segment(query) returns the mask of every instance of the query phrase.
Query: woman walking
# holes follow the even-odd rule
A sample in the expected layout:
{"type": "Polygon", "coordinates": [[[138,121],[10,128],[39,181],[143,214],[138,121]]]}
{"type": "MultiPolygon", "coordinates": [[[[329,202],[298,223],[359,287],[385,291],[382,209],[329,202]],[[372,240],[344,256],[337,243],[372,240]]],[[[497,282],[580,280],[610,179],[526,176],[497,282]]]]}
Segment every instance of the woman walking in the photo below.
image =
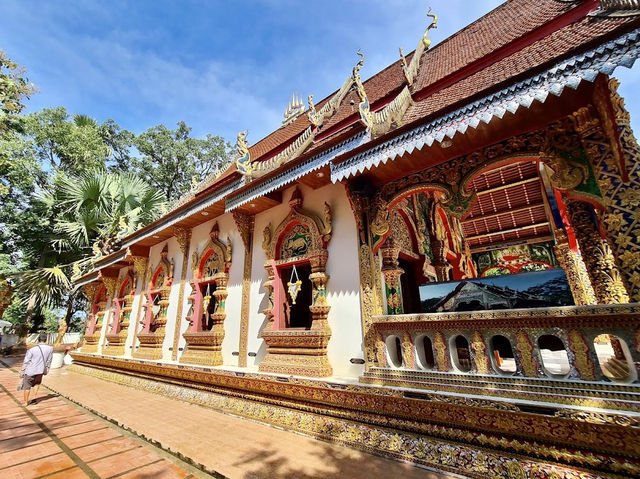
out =
{"type": "Polygon", "coordinates": [[[48,373],[52,361],[53,353],[53,347],[46,344],[47,335],[43,333],[39,335],[38,344],[28,350],[25,356],[22,367],[21,372],[22,383],[20,387],[24,392],[24,400],[25,406],[29,406],[29,399],[31,388],[34,388],[33,403],[37,395],[39,386],[42,381],[42,377],[48,373]]]}

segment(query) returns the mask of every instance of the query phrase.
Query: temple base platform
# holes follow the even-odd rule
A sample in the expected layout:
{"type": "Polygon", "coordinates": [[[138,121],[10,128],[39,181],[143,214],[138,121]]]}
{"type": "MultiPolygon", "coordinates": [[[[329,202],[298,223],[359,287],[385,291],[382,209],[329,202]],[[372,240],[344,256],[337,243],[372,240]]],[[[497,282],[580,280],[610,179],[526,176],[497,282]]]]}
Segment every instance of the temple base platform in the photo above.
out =
{"type": "MultiPolygon", "coordinates": [[[[318,379],[175,364],[166,364],[134,359],[121,359],[81,353],[74,353],[75,362],[70,370],[135,388],[189,401],[220,411],[362,450],[435,469],[479,478],[494,477],[587,478],[636,476],[640,474],[640,445],[637,440],[640,414],[624,409],[625,393],[606,392],[606,387],[575,392],[575,401],[551,403],[545,400],[532,400],[533,396],[517,379],[497,389],[512,390],[502,396],[488,394],[489,379],[472,387],[485,390],[485,395],[464,394],[423,389],[401,389],[344,381],[334,378],[318,379]],[[596,406],[598,398],[603,398],[600,404],[618,404],[618,410],[596,406]]],[[[620,386],[636,390],[634,385],[620,386]]]]}

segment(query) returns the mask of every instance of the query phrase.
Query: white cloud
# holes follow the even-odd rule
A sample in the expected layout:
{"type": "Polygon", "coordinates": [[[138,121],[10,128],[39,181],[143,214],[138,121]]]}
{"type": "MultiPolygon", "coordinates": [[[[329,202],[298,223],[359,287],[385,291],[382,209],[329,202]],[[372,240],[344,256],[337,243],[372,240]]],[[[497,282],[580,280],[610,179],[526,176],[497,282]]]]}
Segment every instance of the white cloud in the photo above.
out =
{"type": "MultiPolygon", "coordinates": [[[[64,104],[72,112],[88,113],[100,120],[111,117],[123,126],[138,132],[162,122],[170,127],[182,119],[192,126],[196,135],[220,134],[232,141],[239,130],[249,129],[252,144],[277,127],[293,90],[304,98],[311,92],[318,101],[340,86],[357,60],[356,51],[361,47],[366,55],[363,77],[367,77],[396,61],[398,45],[408,52],[414,49],[429,21],[423,0],[358,0],[345,3],[284,1],[275,3],[254,1],[249,14],[230,10],[229,4],[201,2],[144,4],[116,1],[108,3],[66,2],[64,9],[49,2],[19,2],[10,0],[4,5],[5,15],[0,20],[0,44],[13,58],[29,67],[31,78],[42,90],[31,102],[31,109],[64,104]]],[[[434,0],[432,4],[439,17],[438,28],[429,35],[436,44],[501,3],[497,0],[470,2],[466,0],[434,0]]],[[[640,105],[636,97],[640,77],[637,68],[621,73],[623,93],[634,118],[640,117],[640,105]]]]}

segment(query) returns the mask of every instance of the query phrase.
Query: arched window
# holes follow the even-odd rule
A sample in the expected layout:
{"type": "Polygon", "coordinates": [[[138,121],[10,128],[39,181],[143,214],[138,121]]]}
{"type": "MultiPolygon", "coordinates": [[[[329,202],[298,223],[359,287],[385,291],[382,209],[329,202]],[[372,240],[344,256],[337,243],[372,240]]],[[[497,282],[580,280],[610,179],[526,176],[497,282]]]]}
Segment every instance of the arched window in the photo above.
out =
{"type": "Polygon", "coordinates": [[[470,372],[472,367],[471,362],[471,355],[468,341],[463,335],[458,335],[451,339],[451,354],[454,365],[462,372],[470,372]]]}
{"type": "Polygon", "coordinates": [[[493,362],[499,373],[514,374],[517,370],[514,353],[510,341],[504,336],[500,335],[496,335],[491,338],[491,345],[493,357],[493,362]]]}
{"type": "Polygon", "coordinates": [[[566,348],[562,340],[554,335],[546,334],[540,336],[537,341],[544,370],[547,375],[551,377],[564,377],[569,374],[570,369],[570,365],[566,348]]]}
{"type": "Polygon", "coordinates": [[[389,335],[385,341],[389,363],[395,367],[400,369],[403,365],[403,361],[402,346],[401,341],[399,337],[394,335],[389,335]]]}

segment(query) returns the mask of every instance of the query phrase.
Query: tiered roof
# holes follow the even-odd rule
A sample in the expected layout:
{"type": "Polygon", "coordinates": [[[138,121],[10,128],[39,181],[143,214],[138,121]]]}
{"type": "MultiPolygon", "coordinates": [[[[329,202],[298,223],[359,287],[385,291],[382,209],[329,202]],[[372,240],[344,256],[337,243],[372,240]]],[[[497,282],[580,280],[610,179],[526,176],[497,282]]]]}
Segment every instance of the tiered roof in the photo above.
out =
{"type": "MultiPolygon", "coordinates": [[[[305,144],[305,149],[275,168],[249,180],[232,164],[220,176],[207,179],[198,188],[187,195],[167,215],[126,238],[123,245],[128,246],[186,220],[214,203],[220,205],[215,214],[230,210],[244,203],[236,201],[229,207],[229,199],[242,195],[253,199],[283,187],[286,183],[327,165],[338,166],[359,156],[366,155],[377,146],[392,142],[411,131],[462,111],[469,117],[480,102],[500,96],[509,109],[508,93],[534,82],[543,83],[549,74],[558,70],[558,66],[581,68],[576,56],[626,35],[625,52],[616,59],[617,64],[629,65],[637,55],[637,47],[629,46],[640,33],[640,16],[599,16],[604,12],[597,0],[509,0],[489,13],[422,54],[415,80],[409,87],[400,60],[361,83],[372,114],[379,111],[394,100],[406,87],[411,92],[410,99],[400,118],[380,134],[367,136],[348,144],[343,143],[369,130],[357,108],[364,100],[352,73],[352,85],[336,112],[318,128],[309,119],[307,111],[248,148],[251,162],[263,162],[273,158],[292,144],[311,128],[314,140],[305,144]],[[321,154],[328,156],[324,164],[313,164],[314,170],[304,171],[296,168],[321,154]]],[[[584,78],[592,82],[598,72],[608,70],[605,57],[593,73],[584,74],[568,83],[574,89],[584,78]]],[[[500,116],[504,110],[500,106],[495,113],[483,111],[481,120],[488,124],[492,116],[500,116]]],[[[521,106],[530,106],[524,92],[525,100],[514,94],[513,111],[521,106]]],[[[337,91],[315,105],[317,112],[336,95],[337,91]]],[[[458,127],[457,131],[465,131],[469,124],[475,128],[479,122],[471,120],[458,127]]],[[[435,140],[428,138],[423,143],[410,145],[407,151],[430,144],[435,140]]],[[[550,92],[559,96],[564,85],[550,85],[550,92]]],[[[332,179],[336,181],[354,173],[344,172],[332,179]]],[[[448,125],[447,135],[456,134],[456,129],[448,125]]],[[[438,142],[442,140],[443,133],[434,134],[438,142]]],[[[542,102],[546,94],[544,88],[541,96],[536,98],[542,102]]],[[[413,53],[406,56],[406,61],[411,62],[413,53]]],[[[169,236],[160,234],[158,242],[169,236]]],[[[357,166],[359,171],[372,166],[357,166]]],[[[618,44],[614,43],[608,49],[616,49],[618,44]]]]}

